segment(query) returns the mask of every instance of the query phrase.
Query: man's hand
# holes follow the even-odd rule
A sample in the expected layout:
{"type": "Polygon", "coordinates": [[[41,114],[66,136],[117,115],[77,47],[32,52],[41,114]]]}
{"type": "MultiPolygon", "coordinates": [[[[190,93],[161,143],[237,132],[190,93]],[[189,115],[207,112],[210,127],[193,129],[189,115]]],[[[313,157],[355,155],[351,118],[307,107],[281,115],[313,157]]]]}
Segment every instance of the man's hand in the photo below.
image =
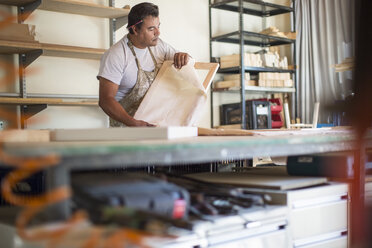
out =
{"type": "Polygon", "coordinates": [[[133,123],[132,121],[129,126],[137,127],[144,126],[151,127],[155,127],[155,125],[149,123],[142,120],[139,120],[133,119],[133,123]]]}
{"type": "Polygon", "coordinates": [[[175,68],[179,69],[183,68],[181,67],[185,65],[188,63],[189,59],[189,55],[186,53],[179,52],[174,55],[174,64],[175,68]]]}

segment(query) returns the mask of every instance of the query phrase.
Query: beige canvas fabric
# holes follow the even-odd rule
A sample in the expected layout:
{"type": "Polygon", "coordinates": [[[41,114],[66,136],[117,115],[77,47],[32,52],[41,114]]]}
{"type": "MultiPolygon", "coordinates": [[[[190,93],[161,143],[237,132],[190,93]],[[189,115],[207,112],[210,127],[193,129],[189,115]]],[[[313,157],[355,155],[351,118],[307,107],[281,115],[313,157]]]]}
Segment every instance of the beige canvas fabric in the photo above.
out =
{"type": "Polygon", "coordinates": [[[194,126],[198,120],[207,101],[207,95],[206,90],[203,85],[203,81],[199,79],[199,77],[194,67],[195,61],[190,59],[189,63],[180,69],[175,68],[172,61],[166,61],[163,65],[153,83],[148,91],[133,118],[142,120],[158,126],[194,126]]]}

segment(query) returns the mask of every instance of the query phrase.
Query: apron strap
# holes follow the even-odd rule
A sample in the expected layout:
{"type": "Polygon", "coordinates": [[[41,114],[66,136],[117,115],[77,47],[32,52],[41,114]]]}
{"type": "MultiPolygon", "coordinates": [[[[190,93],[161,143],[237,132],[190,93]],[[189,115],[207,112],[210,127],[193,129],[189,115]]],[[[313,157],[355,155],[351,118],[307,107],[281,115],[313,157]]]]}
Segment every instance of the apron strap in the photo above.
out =
{"type": "MultiPolygon", "coordinates": [[[[139,69],[143,70],[142,69],[140,65],[139,61],[136,55],[133,44],[132,43],[128,37],[128,43],[127,43],[129,47],[132,52],[132,53],[135,58],[135,59],[138,69],[139,69]]],[[[149,51],[155,67],[154,71],[155,70],[157,69],[157,63],[155,58],[150,48],[151,47],[147,47],[149,51]]]]}

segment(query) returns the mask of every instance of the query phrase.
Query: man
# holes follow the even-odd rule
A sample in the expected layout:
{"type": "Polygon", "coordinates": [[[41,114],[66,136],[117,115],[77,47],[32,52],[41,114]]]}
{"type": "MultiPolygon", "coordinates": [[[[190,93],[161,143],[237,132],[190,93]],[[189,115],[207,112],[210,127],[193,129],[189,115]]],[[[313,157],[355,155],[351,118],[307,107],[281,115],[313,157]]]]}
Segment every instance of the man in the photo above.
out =
{"type": "Polygon", "coordinates": [[[158,72],[162,64],[166,60],[173,60],[175,68],[180,68],[188,63],[189,55],[185,53],[178,52],[172,47],[159,38],[160,33],[159,26],[160,26],[158,6],[151,3],[144,2],[137,5],[132,8],[128,16],[128,24],[127,28],[129,33],[107,51],[102,58],[99,73],[97,77],[99,80],[99,105],[110,118],[110,126],[114,127],[123,126],[154,126],[142,120],[137,120],[132,117],[138,108],[143,98],[158,72]]]}

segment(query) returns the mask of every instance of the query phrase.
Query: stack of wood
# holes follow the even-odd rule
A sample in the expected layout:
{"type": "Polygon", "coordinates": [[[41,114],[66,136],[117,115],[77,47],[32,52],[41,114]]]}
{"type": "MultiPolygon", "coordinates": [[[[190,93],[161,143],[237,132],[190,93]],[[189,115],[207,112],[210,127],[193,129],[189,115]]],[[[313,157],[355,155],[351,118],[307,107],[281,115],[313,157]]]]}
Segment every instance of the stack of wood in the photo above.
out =
{"type": "Polygon", "coordinates": [[[9,23],[0,28],[0,39],[2,40],[13,41],[34,42],[38,42],[35,38],[36,33],[35,30],[35,25],[24,24],[14,23],[9,23]]]}
{"type": "Polygon", "coordinates": [[[278,28],[276,27],[271,26],[271,27],[265,29],[260,32],[262,34],[273,36],[281,37],[286,38],[287,38],[283,32],[280,32],[278,28]]]}
{"type": "Polygon", "coordinates": [[[354,69],[355,64],[354,63],[354,59],[352,56],[351,58],[347,58],[342,61],[342,63],[334,65],[333,67],[334,67],[336,72],[350,71],[354,69]]]}
{"type": "MultiPolygon", "coordinates": [[[[245,53],[244,56],[244,66],[255,67],[273,67],[287,69],[288,67],[288,62],[287,57],[280,58],[279,54],[276,52],[268,52],[264,54],[245,53]]],[[[231,55],[221,56],[220,61],[220,66],[222,69],[225,68],[237,67],[240,66],[240,55],[238,54],[233,54],[231,55]]]]}
{"type": "MultiPolygon", "coordinates": [[[[229,75],[224,75],[224,81],[215,82],[214,84],[214,88],[219,89],[233,88],[240,87],[241,84],[240,79],[240,74],[227,74],[229,75]]],[[[244,76],[245,86],[257,86],[257,81],[253,80],[251,80],[250,75],[249,73],[245,73],[244,76]]]]}
{"type": "Polygon", "coordinates": [[[290,77],[290,73],[271,73],[261,72],[263,73],[259,73],[259,75],[258,86],[265,87],[293,87],[293,81],[290,77]]]}
{"type": "Polygon", "coordinates": [[[271,53],[273,52],[269,52],[267,53],[262,55],[263,66],[270,67],[280,68],[287,69],[288,67],[288,62],[287,57],[283,56],[282,60],[277,52],[271,53]]]}
{"type": "Polygon", "coordinates": [[[297,36],[297,33],[295,32],[284,32],[284,34],[288,39],[292,39],[295,40],[297,36]]]}
{"type": "Polygon", "coordinates": [[[276,27],[271,26],[271,27],[265,29],[260,32],[262,34],[273,36],[281,37],[291,39],[296,39],[296,32],[282,32],[276,27]]]}
{"type": "MultiPolygon", "coordinates": [[[[231,55],[221,56],[220,60],[220,64],[221,68],[227,68],[240,66],[240,54],[233,54],[231,55]]],[[[260,54],[249,53],[245,53],[244,56],[244,64],[245,66],[258,67],[262,67],[262,63],[261,56],[260,54]]]]}

